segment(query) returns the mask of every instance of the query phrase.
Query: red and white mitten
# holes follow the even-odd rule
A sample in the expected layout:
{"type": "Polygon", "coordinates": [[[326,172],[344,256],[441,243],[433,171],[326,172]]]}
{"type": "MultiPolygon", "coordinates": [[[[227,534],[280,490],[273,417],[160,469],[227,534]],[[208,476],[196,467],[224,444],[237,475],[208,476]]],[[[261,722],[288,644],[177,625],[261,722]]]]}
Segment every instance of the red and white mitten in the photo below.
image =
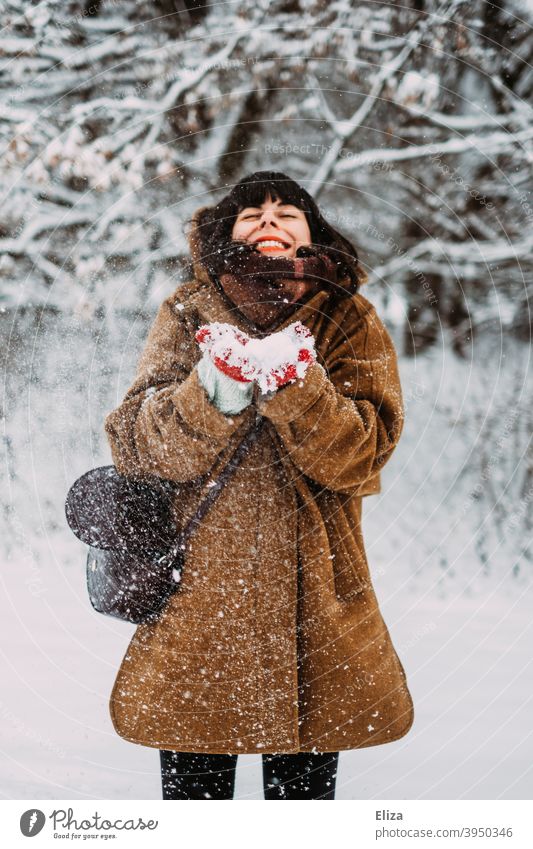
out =
{"type": "Polygon", "coordinates": [[[248,346],[252,339],[231,324],[219,322],[213,322],[202,326],[196,331],[195,338],[202,352],[207,352],[216,367],[227,376],[241,382],[252,382],[256,378],[259,365],[255,356],[248,346]]]}
{"type": "Polygon", "coordinates": [[[263,393],[272,392],[290,382],[303,378],[309,365],[316,361],[314,338],[310,330],[299,320],[281,330],[261,339],[251,338],[234,326],[226,323],[215,322],[201,326],[196,332],[195,337],[202,351],[208,354],[215,366],[228,377],[244,383],[256,381],[263,393]]]}
{"type": "Polygon", "coordinates": [[[249,347],[259,360],[261,370],[256,379],[263,393],[274,391],[288,383],[303,378],[310,364],[316,361],[315,340],[310,330],[302,322],[297,321],[280,331],[273,333],[261,340],[250,340],[249,347]]]}

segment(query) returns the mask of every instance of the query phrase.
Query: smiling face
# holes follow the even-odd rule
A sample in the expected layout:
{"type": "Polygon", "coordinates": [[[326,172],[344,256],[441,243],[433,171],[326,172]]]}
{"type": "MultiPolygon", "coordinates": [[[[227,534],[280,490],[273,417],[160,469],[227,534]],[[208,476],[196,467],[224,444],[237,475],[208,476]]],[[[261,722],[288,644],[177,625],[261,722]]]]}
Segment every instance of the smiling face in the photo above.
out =
{"type": "Polygon", "coordinates": [[[286,204],[279,199],[273,200],[269,194],[260,207],[246,207],[239,212],[235,220],[232,231],[232,239],[250,242],[255,244],[257,250],[267,255],[276,256],[294,257],[298,248],[303,245],[311,245],[311,233],[304,211],[291,204],[286,204]]]}

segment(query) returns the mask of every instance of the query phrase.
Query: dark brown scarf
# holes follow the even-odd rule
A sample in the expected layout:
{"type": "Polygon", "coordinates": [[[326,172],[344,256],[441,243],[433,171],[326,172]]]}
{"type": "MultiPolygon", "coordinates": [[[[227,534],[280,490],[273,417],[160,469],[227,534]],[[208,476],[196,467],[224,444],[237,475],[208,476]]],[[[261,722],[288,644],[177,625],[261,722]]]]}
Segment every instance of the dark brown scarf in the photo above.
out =
{"type": "Polygon", "coordinates": [[[250,322],[263,331],[273,328],[320,290],[326,289],[334,291],[338,282],[338,264],[322,250],[312,247],[299,249],[295,258],[273,257],[262,254],[251,244],[235,241],[216,258],[215,280],[226,296],[250,322]]]}

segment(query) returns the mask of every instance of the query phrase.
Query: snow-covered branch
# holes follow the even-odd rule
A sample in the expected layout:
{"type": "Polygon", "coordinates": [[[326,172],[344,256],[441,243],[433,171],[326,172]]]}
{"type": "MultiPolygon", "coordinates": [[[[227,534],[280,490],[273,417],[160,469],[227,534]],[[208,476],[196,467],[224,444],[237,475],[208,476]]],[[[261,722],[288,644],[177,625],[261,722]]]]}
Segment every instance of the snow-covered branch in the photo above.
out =
{"type": "Polygon", "coordinates": [[[476,299],[485,297],[484,262],[504,298],[515,299],[522,268],[530,271],[531,187],[532,110],[524,101],[529,79],[523,29],[505,9],[491,10],[479,0],[429,0],[419,12],[415,5],[335,2],[327,7],[319,0],[292,5],[282,1],[212,5],[197,14],[162,14],[159,3],[123,4],[103,0],[92,13],[78,0],[43,0],[36,6],[10,0],[0,41],[3,64],[0,93],[3,122],[0,129],[0,298],[4,306],[19,302],[22,280],[28,302],[61,304],[90,303],[91,309],[142,306],[181,272],[188,249],[183,229],[193,210],[249,171],[272,167],[300,180],[318,199],[330,218],[357,246],[375,281],[402,280],[402,297],[415,304],[418,294],[413,263],[454,301],[453,272],[472,285],[476,299]],[[500,14],[501,51],[485,34],[500,14]]]}

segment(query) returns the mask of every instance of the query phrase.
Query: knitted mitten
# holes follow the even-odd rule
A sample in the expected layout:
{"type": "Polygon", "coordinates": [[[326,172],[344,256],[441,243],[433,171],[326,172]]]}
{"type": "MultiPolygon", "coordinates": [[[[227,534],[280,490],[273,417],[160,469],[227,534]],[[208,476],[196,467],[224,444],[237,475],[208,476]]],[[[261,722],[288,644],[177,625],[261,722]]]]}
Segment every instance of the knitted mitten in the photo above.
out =
{"type": "Polygon", "coordinates": [[[246,407],[252,401],[253,382],[245,382],[234,379],[223,373],[213,362],[207,350],[197,365],[198,378],[206,391],[211,402],[222,412],[226,414],[236,414],[246,407]]]}
{"type": "Polygon", "coordinates": [[[249,341],[249,337],[230,324],[215,322],[198,328],[195,338],[204,354],[198,366],[198,375],[211,400],[220,411],[226,413],[238,413],[251,402],[253,393],[253,381],[256,371],[256,363],[248,355],[245,347],[249,341]]]}
{"type": "MultiPolygon", "coordinates": [[[[219,322],[204,325],[197,330],[195,337],[205,356],[209,357],[216,369],[235,382],[241,382],[248,387],[255,380],[263,393],[276,391],[280,387],[299,378],[303,378],[309,365],[316,360],[314,338],[310,331],[302,322],[296,321],[279,332],[273,333],[262,339],[253,339],[232,325],[219,322]]],[[[250,396],[241,389],[241,399],[250,397],[254,390],[250,389],[250,396]]],[[[228,383],[228,391],[236,392],[235,387],[228,383]]],[[[202,367],[202,374],[206,376],[207,364],[202,367]]]]}
{"type": "Polygon", "coordinates": [[[257,375],[259,363],[248,346],[251,341],[250,337],[231,324],[220,322],[214,322],[201,326],[196,332],[195,337],[202,352],[208,353],[216,367],[235,380],[244,382],[253,381],[257,375]]]}
{"type": "Polygon", "coordinates": [[[310,330],[302,322],[296,321],[279,332],[274,333],[262,340],[261,372],[257,380],[263,393],[274,391],[288,383],[303,378],[310,364],[316,361],[315,340],[310,330]]]}

